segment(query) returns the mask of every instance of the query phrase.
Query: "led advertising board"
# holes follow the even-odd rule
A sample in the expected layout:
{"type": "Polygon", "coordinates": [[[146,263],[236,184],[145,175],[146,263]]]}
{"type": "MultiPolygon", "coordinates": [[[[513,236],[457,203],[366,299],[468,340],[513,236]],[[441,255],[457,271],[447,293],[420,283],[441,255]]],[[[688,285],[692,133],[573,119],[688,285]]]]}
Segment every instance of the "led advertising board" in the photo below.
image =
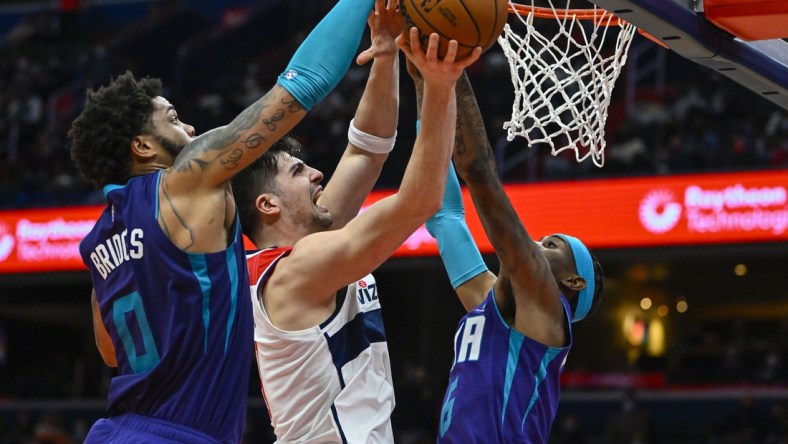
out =
{"type": "MultiPolygon", "coordinates": [[[[532,237],[537,238],[559,232],[579,236],[592,248],[617,248],[775,242],[788,242],[788,170],[758,172],[690,175],[554,182],[531,184],[507,185],[506,190],[514,206],[532,237]]],[[[78,252],[79,241],[91,228],[104,208],[91,206],[27,210],[0,211],[0,273],[85,270],[78,252]]],[[[438,255],[437,245],[422,225],[396,252],[395,256],[438,255]]],[[[491,253],[492,249],[475,211],[467,189],[463,189],[467,220],[472,233],[483,252],[491,253]]],[[[394,191],[374,191],[361,210],[389,195],[394,191]]]]}

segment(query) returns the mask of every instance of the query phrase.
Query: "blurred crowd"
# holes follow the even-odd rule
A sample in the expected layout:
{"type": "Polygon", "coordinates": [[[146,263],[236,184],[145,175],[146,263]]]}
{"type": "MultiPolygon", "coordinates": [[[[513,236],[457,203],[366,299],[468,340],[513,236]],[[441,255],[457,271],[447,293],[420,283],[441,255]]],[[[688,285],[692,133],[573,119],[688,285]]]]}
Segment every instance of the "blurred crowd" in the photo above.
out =
{"type": "MultiPolygon", "coordinates": [[[[523,140],[507,141],[502,126],[509,119],[513,94],[507,61],[496,46],[469,70],[504,181],[521,182],[573,178],[788,167],[788,113],[724,77],[675,57],[667,57],[668,84],[658,90],[641,85],[629,110],[620,98],[627,72],[619,80],[607,125],[606,165],[600,169],[587,162],[577,166],[572,153],[552,157],[547,147],[528,148],[523,140]]],[[[0,208],[93,204],[101,201],[100,195],[81,179],[70,162],[66,133],[84,98],[85,90],[105,84],[113,75],[147,66],[144,52],[114,51],[124,47],[123,38],[134,39],[134,28],[146,27],[148,34],[153,20],[184,7],[179,1],[153,2],[147,17],[125,23],[109,22],[99,10],[88,6],[68,11],[48,10],[28,13],[1,38],[0,50],[0,208]]],[[[279,45],[261,45],[253,57],[233,57],[233,51],[224,51],[219,69],[187,88],[176,77],[177,67],[163,75],[168,97],[184,120],[202,131],[225,124],[272,85],[300,40],[332,3],[324,1],[305,6],[298,1],[285,3],[286,14],[298,27],[288,27],[289,35],[279,45]]],[[[346,129],[362,91],[368,67],[353,67],[338,88],[296,129],[295,135],[304,141],[310,162],[327,172],[346,145],[346,129]]],[[[407,146],[413,141],[415,114],[411,88],[403,69],[401,126],[398,146],[378,184],[381,188],[395,187],[407,158],[407,146]]],[[[244,16],[235,10],[213,23],[207,22],[206,39],[220,40],[215,35],[230,35],[238,29],[228,17],[244,16]]],[[[166,45],[176,46],[184,42],[168,41],[166,45]]]]}
{"type": "Polygon", "coordinates": [[[694,323],[689,331],[683,334],[671,358],[664,369],[669,376],[670,382],[677,384],[768,385],[784,385],[788,380],[788,320],[747,320],[739,318],[728,319],[694,323]]]}

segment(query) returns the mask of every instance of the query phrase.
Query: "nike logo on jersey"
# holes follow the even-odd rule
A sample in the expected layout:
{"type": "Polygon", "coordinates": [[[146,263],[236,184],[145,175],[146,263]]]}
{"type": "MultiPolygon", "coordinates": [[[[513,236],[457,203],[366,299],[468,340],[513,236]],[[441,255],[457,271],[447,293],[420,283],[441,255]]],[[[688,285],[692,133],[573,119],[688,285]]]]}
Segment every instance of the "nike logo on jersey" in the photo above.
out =
{"type": "Polygon", "coordinates": [[[132,230],[129,237],[128,229],[107,239],[102,243],[97,245],[90,255],[90,259],[98,272],[101,276],[105,280],[112,271],[125,262],[131,259],[138,259],[142,258],[144,251],[142,241],[144,234],[142,229],[137,228],[132,230]]]}

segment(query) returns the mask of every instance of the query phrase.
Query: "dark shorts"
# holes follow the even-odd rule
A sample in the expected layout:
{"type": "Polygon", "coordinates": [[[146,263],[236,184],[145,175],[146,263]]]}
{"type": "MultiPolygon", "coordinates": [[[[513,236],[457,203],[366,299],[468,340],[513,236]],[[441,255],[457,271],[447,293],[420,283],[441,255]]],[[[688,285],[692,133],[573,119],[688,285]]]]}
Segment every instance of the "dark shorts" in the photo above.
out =
{"type": "Polygon", "coordinates": [[[98,420],[92,427],[84,443],[89,444],[189,444],[222,444],[218,440],[198,430],[182,425],[153,418],[132,414],[126,414],[98,420]]]}

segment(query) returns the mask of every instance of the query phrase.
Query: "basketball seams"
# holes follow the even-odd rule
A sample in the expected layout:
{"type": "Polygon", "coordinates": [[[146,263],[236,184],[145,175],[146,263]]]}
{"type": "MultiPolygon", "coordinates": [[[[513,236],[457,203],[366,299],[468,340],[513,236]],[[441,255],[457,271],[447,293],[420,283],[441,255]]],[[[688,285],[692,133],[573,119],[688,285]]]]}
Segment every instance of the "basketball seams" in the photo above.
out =
{"type": "MultiPolygon", "coordinates": [[[[476,40],[475,44],[469,46],[472,48],[478,46],[481,41],[481,30],[476,18],[471,12],[466,4],[465,0],[459,0],[459,3],[465,11],[468,17],[473,24],[476,30],[476,40]]],[[[459,44],[459,39],[458,42],[459,44]]]]}
{"type": "Polygon", "coordinates": [[[439,58],[445,54],[448,40],[455,39],[458,43],[457,59],[461,59],[470,55],[477,46],[481,46],[485,51],[490,48],[496,43],[508,17],[508,1],[503,0],[420,0],[406,0],[401,3],[400,11],[403,16],[407,28],[414,26],[419,29],[421,43],[426,46],[430,33],[436,33],[440,38],[439,58]]]}
{"type": "MultiPolygon", "coordinates": [[[[464,1],[459,0],[459,3],[476,30],[476,44],[471,44],[463,43],[458,40],[458,47],[466,48],[470,48],[471,50],[477,46],[481,40],[481,30],[475,18],[471,13],[464,1]]],[[[453,38],[440,30],[430,21],[428,15],[424,14],[422,10],[415,5],[416,0],[411,0],[409,2],[423,23],[431,28],[432,32],[436,33],[442,38],[448,40],[453,38]]],[[[428,35],[430,33],[424,33],[428,35]]]]}
{"type": "MultiPolygon", "coordinates": [[[[492,2],[494,10],[494,15],[495,19],[493,25],[490,30],[490,34],[486,40],[489,42],[489,47],[493,47],[502,31],[498,31],[497,36],[495,31],[504,27],[499,25],[499,20],[503,20],[504,24],[508,19],[509,14],[508,10],[508,6],[505,8],[503,8],[503,17],[500,17],[499,8],[495,7],[498,2],[495,0],[488,0],[492,2]]],[[[487,48],[483,48],[486,50],[487,48]]]]}

